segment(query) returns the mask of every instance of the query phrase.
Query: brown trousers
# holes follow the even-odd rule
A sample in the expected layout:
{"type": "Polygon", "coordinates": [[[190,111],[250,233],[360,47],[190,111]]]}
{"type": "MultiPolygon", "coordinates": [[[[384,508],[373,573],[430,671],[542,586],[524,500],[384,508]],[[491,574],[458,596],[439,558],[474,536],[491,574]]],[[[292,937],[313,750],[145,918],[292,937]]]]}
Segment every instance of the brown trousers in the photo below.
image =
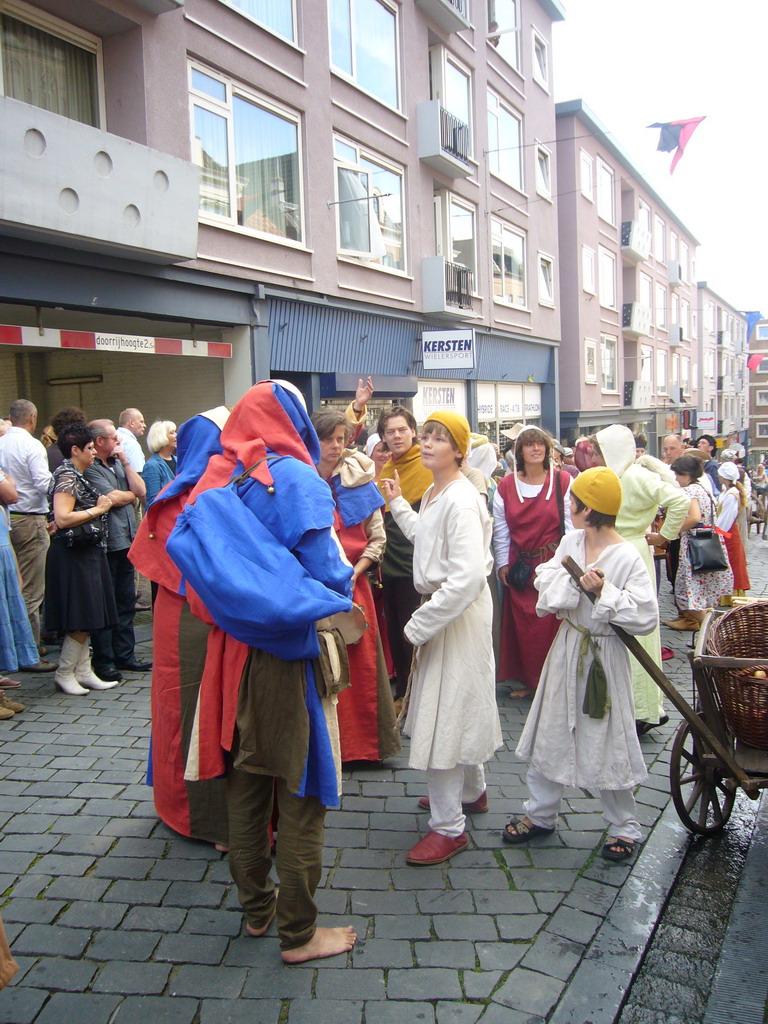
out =
{"type": "Polygon", "coordinates": [[[41,631],[40,612],[45,592],[45,567],[50,538],[46,528],[46,517],[42,515],[12,515],[10,539],[16,555],[22,580],[22,594],[26,607],[35,642],[39,644],[41,631]]]}
{"type": "Polygon", "coordinates": [[[314,797],[298,797],[290,793],[284,779],[235,768],[230,762],[227,772],[227,802],[229,818],[229,865],[248,924],[255,929],[263,928],[271,918],[275,897],[275,886],[270,876],[271,860],[268,827],[276,794],[279,813],[276,866],[280,889],[277,905],[277,925],[283,951],[305,945],[315,934],[317,910],[313,897],[321,876],[325,807],[314,797]]]}

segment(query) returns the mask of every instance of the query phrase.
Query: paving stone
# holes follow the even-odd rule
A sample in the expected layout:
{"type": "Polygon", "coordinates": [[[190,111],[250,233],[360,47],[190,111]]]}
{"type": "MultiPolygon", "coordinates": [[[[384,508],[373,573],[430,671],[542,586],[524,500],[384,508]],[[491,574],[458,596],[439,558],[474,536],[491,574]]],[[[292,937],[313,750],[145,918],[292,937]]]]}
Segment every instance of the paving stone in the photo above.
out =
{"type": "Polygon", "coordinates": [[[560,892],[570,890],[577,879],[577,871],[550,869],[541,869],[533,868],[528,870],[511,870],[514,885],[518,890],[529,891],[555,891],[560,892]]]}
{"type": "Polygon", "coordinates": [[[432,1004],[425,1002],[421,1003],[403,1001],[389,1000],[385,1002],[368,1002],[365,1007],[366,1021],[372,1021],[376,1024],[403,1024],[413,1022],[417,1024],[434,1024],[435,1018],[435,1010],[432,1004]]]}
{"type": "Polygon", "coordinates": [[[113,856],[119,857],[162,858],[166,852],[167,843],[160,839],[125,837],[118,839],[113,850],[113,856]]]}
{"type": "Polygon", "coordinates": [[[110,887],[104,898],[109,901],[128,902],[132,904],[151,905],[159,905],[162,901],[170,886],[170,882],[157,880],[134,882],[119,880],[110,887]]]}
{"type": "Polygon", "coordinates": [[[188,912],[182,928],[184,932],[201,934],[222,935],[233,937],[239,935],[242,929],[242,919],[241,915],[229,911],[209,910],[198,908],[193,908],[188,912]]]}
{"type": "Polygon", "coordinates": [[[428,942],[414,942],[414,952],[419,967],[447,967],[474,970],[476,963],[474,945],[468,941],[448,941],[432,940],[428,942]]]}
{"type": "Polygon", "coordinates": [[[458,915],[435,915],[433,919],[433,925],[437,939],[465,939],[475,941],[494,941],[498,936],[494,918],[490,916],[470,915],[458,915]]]}
{"type": "Polygon", "coordinates": [[[79,929],[66,928],[56,925],[31,924],[26,926],[19,936],[12,939],[13,950],[23,954],[31,954],[77,958],[81,956],[90,938],[90,933],[79,929]]]}
{"type": "Polygon", "coordinates": [[[54,920],[66,904],[62,901],[49,900],[45,899],[41,900],[30,898],[13,898],[3,907],[2,914],[4,922],[17,922],[47,924],[54,920]]]}
{"type": "Polygon", "coordinates": [[[383,871],[339,868],[333,873],[332,884],[334,888],[348,890],[390,890],[389,872],[383,871]]]}
{"type": "Polygon", "coordinates": [[[120,997],[112,995],[55,993],[47,1003],[36,1019],[36,1024],[61,1024],[66,1021],[78,1022],[76,1024],[108,1024],[116,1008],[120,1002],[120,997]]]}
{"type": "Polygon", "coordinates": [[[211,967],[196,965],[185,965],[180,968],[170,983],[169,992],[171,996],[195,996],[200,998],[235,999],[239,996],[247,977],[247,969],[231,967],[211,967]]]}
{"type": "Polygon", "coordinates": [[[167,932],[176,932],[182,926],[187,912],[180,908],[145,906],[134,906],[130,910],[122,925],[122,929],[167,932]]]}
{"type": "Polygon", "coordinates": [[[98,964],[84,960],[75,960],[57,957],[45,957],[40,960],[29,970],[24,979],[24,985],[51,991],[57,991],[78,992],[86,990],[98,969],[98,964]]]}
{"type": "Polygon", "coordinates": [[[539,934],[521,962],[523,966],[566,982],[578,965],[585,951],[585,946],[552,933],[548,930],[539,934]]]}
{"type": "MultiPolygon", "coordinates": [[[[357,968],[353,971],[343,970],[345,963],[343,956],[334,958],[340,969],[323,970],[319,972],[315,985],[315,995],[318,1000],[384,1000],[386,996],[383,970],[367,968],[357,968]]],[[[389,971],[390,978],[393,972],[389,971]]]]}
{"type": "Polygon", "coordinates": [[[277,968],[267,968],[251,971],[240,998],[247,999],[277,999],[281,1000],[311,998],[313,985],[313,973],[307,970],[297,971],[288,966],[277,968]]]}
{"type": "Polygon", "coordinates": [[[475,950],[478,961],[482,970],[497,970],[505,972],[514,968],[530,947],[528,943],[496,942],[492,943],[475,943],[475,950]]]}
{"type": "Polygon", "coordinates": [[[441,1001],[436,1004],[436,1018],[437,1024],[475,1024],[484,1010],[483,1006],[441,1001]]]}
{"type": "Polygon", "coordinates": [[[108,820],[101,830],[103,834],[117,837],[121,836],[142,837],[147,837],[152,833],[155,828],[156,823],[149,820],[128,818],[129,819],[118,819],[108,820]]]}
{"type": "Polygon", "coordinates": [[[204,964],[213,965],[220,963],[228,946],[228,939],[222,936],[175,934],[166,934],[161,938],[160,943],[154,954],[154,959],[176,963],[204,964]]]}
{"type": "Polygon", "coordinates": [[[400,941],[379,937],[358,941],[352,952],[353,963],[355,967],[396,968],[411,967],[415,963],[409,941],[400,941]]]}
{"type": "Polygon", "coordinates": [[[463,978],[463,986],[465,994],[468,999],[487,999],[502,977],[503,972],[499,970],[489,970],[477,969],[473,971],[464,971],[463,978]]]}
{"type": "Polygon", "coordinates": [[[490,893],[482,892],[475,894],[474,901],[478,913],[485,914],[531,914],[537,912],[537,906],[533,895],[527,892],[510,892],[490,893]]]}
{"type": "Polygon", "coordinates": [[[38,1013],[50,994],[47,990],[13,986],[0,991],[0,1019],[15,1024],[30,1024],[38,1018],[38,1013]]]}
{"type": "Polygon", "coordinates": [[[28,869],[32,873],[38,873],[49,874],[55,877],[59,876],[70,875],[77,877],[85,876],[96,860],[92,857],[72,855],[70,856],[54,853],[43,856],[33,865],[28,869]]]}
{"type": "Polygon", "coordinates": [[[77,854],[90,855],[94,857],[100,857],[107,854],[114,842],[114,838],[106,836],[73,835],[60,838],[56,850],[56,854],[77,854]]]}
{"type": "Polygon", "coordinates": [[[198,884],[186,882],[176,882],[171,883],[163,900],[164,905],[172,905],[186,907],[220,907],[226,892],[225,886],[210,883],[198,884]]]}
{"type": "Polygon", "coordinates": [[[375,938],[380,939],[425,939],[431,936],[430,920],[427,916],[405,914],[403,915],[378,915],[374,918],[375,938]]]}
{"type": "Polygon", "coordinates": [[[39,858],[36,853],[17,851],[15,852],[0,852],[0,872],[4,874],[17,875],[21,875],[26,873],[31,865],[39,858]]]}
{"type": "Polygon", "coordinates": [[[565,904],[576,908],[586,913],[593,913],[602,916],[608,912],[616,898],[616,888],[585,878],[581,878],[564,900],[565,904]]]}
{"type": "Polygon", "coordinates": [[[396,855],[394,851],[378,850],[355,850],[341,850],[341,866],[348,868],[388,869],[393,866],[396,855]]]}
{"type": "Polygon", "coordinates": [[[487,1008],[481,1019],[482,1024],[544,1024],[545,1018],[532,1014],[520,1011],[495,1003],[491,1003],[487,1008]]]}
{"type": "Polygon", "coordinates": [[[74,817],[65,817],[57,818],[51,826],[50,831],[55,834],[62,834],[69,835],[73,834],[90,835],[98,835],[110,820],[102,816],[80,814],[74,817]]]}
{"type": "Polygon", "coordinates": [[[60,841],[62,837],[46,833],[41,835],[32,835],[18,834],[5,836],[0,843],[0,853],[25,852],[39,854],[49,853],[60,841]]]}
{"type": "Polygon", "coordinates": [[[546,923],[547,916],[540,914],[500,915],[496,918],[500,937],[506,941],[519,941],[531,939],[546,923]]]}
{"type": "Polygon", "coordinates": [[[350,904],[353,913],[362,915],[383,914],[413,914],[417,912],[416,895],[411,892],[384,892],[359,891],[350,893],[350,904]]]}
{"type": "Polygon", "coordinates": [[[553,913],[562,902],[564,894],[552,892],[535,892],[533,896],[538,911],[548,915],[553,913]]]}
{"type": "MultiPolygon", "coordinates": [[[[345,1001],[325,1000],[322,1005],[324,1020],[336,1024],[360,1024],[362,1018],[364,1005],[362,1001],[345,1001]]],[[[291,1002],[289,1011],[288,1024],[318,1024],[318,1005],[317,1000],[304,1000],[298,999],[291,1002]]],[[[253,1021],[241,1021],[232,1021],[232,1024],[253,1024],[253,1021]]],[[[200,1024],[220,1024],[212,1019],[208,1021],[203,1020],[200,1024]]],[[[376,1003],[376,1006],[387,1006],[383,1003],[376,1003]]],[[[402,1024],[405,1024],[406,1018],[402,1018],[402,1024]]]]}
{"type": "Polygon", "coordinates": [[[147,961],[160,940],[160,936],[154,933],[146,932],[135,932],[102,930],[95,933],[88,951],[88,956],[92,959],[107,962],[116,960],[133,961],[147,961]]]}
{"type": "Polygon", "coordinates": [[[505,984],[491,996],[493,1001],[514,1009],[544,1017],[554,1007],[564,988],[564,983],[554,978],[518,966],[513,970],[505,984]]]}
{"type": "MultiPolygon", "coordinates": [[[[192,1024],[197,1014],[199,1004],[196,999],[177,998],[173,999],[150,996],[130,996],[121,1003],[114,1024],[192,1024]]],[[[252,1017],[250,1024],[256,1024],[252,1017]]],[[[224,1018],[218,1017],[220,1024],[224,1018]]]]}
{"type": "Polygon", "coordinates": [[[154,865],[154,861],[148,858],[120,857],[109,855],[100,860],[96,865],[94,872],[95,876],[117,879],[145,880],[154,865]]]}
{"type": "Polygon", "coordinates": [[[418,891],[416,896],[421,913],[429,914],[448,913],[457,913],[461,914],[474,912],[474,904],[471,892],[448,890],[441,891],[432,890],[418,891]]]}
{"type": "Polygon", "coordinates": [[[438,968],[426,968],[419,970],[389,970],[387,981],[387,998],[395,1000],[423,1000],[424,994],[428,993],[431,999],[463,999],[457,971],[438,968]]]}
{"type": "Polygon", "coordinates": [[[464,869],[460,867],[449,869],[449,876],[452,887],[457,890],[467,889],[472,892],[485,889],[509,891],[510,885],[506,873],[499,868],[489,866],[484,870],[464,869]]]}
{"type": "Polygon", "coordinates": [[[555,913],[547,926],[547,930],[581,944],[586,944],[590,942],[600,924],[600,919],[595,916],[570,907],[561,907],[555,913]]]}
{"type": "Polygon", "coordinates": [[[442,867],[412,867],[405,864],[401,853],[396,855],[400,859],[395,870],[391,872],[391,877],[394,887],[399,890],[411,890],[438,889],[445,886],[445,879],[442,867]]]}
{"type": "Polygon", "coordinates": [[[75,901],[64,913],[58,922],[63,926],[77,928],[102,929],[115,929],[120,923],[128,909],[126,904],[81,901],[75,901]]]}
{"type": "Polygon", "coordinates": [[[84,900],[99,901],[111,884],[107,881],[90,877],[86,878],[63,877],[53,881],[46,893],[46,897],[67,900],[84,900]]]}
{"type": "Polygon", "coordinates": [[[164,989],[171,971],[171,965],[154,963],[134,963],[114,961],[105,965],[92,985],[93,991],[106,993],[159,995],[164,989]]]}
{"type": "Polygon", "coordinates": [[[208,869],[207,861],[168,859],[157,861],[152,869],[151,878],[175,881],[200,882],[205,876],[208,869]]]}

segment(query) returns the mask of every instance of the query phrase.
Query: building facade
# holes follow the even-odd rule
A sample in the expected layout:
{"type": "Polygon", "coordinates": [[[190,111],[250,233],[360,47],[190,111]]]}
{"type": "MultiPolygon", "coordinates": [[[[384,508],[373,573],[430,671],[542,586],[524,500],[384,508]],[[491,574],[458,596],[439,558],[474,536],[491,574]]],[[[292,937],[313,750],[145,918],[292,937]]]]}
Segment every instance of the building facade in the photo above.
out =
{"type": "Polygon", "coordinates": [[[66,403],[81,405],[91,414],[114,415],[123,405],[139,405],[147,418],[182,419],[222,401],[233,402],[256,380],[279,375],[298,382],[311,404],[349,400],[359,376],[374,375],[378,401],[408,399],[421,420],[437,405],[454,407],[491,436],[520,419],[558,429],[559,272],[551,53],[552,23],[564,16],[557,0],[165,0],[0,0],[3,165],[0,207],[0,264],[5,285],[0,309],[0,403],[24,394],[37,402],[44,418],[66,403]]]}
{"type": "Polygon", "coordinates": [[[570,440],[611,423],[622,423],[648,438],[649,451],[656,453],[660,439],[670,431],[693,429],[699,393],[696,315],[695,261],[697,240],[642,176],[582,100],[556,104],[562,342],[560,350],[561,407],[562,434],[570,440]]]}
{"type": "Polygon", "coordinates": [[[700,414],[708,414],[705,423],[713,428],[704,431],[724,440],[729,433],[738,433],[740,442],[747,446],[749,426],[749,400],[747,384],[746,351],[746,318],[708,286],[707,282],[698,282],[698,329],[701,358],[700,365],[700,414]]]}
{"type": "Polygon", "coordinates": [[[761,353],[763,357],[757,364],[754,370],[747,370],[749,399],[749,464],[754,465],[761,461],[768,463],[768,320],[762,320],[757,323],[749,340],[748,352],[749,358],[761,353]]]}

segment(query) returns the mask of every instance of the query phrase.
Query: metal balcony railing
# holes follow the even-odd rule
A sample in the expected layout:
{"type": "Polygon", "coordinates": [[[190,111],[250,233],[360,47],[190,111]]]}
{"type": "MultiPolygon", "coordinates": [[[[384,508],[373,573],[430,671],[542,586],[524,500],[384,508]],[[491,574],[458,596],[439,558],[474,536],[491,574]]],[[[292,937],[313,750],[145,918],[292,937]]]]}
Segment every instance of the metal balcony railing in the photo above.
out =
{"type": "Polygon", "coordinates": [[[464,266],[446,261],[445,266],[445,289],[446,303],[462,309],[467,309],[472,307],[473,281],[473,272],[464,266]]]}
{"type": "Polygon", "coordinates": [[[470,135],[469,126],[442,107],[440,107],[440,131],[441,147],[456,158],[466,164],[470,163],[470,135]]]}

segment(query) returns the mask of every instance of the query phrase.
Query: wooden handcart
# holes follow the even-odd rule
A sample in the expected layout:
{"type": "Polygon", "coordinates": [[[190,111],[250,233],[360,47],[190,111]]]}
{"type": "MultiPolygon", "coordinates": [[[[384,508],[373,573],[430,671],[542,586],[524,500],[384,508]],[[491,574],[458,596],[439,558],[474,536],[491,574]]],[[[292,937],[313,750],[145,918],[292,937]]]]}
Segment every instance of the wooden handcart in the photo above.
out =
{"type": "MultiPolygon", "coordinates": [[[[615,625],[610,626],[651,677],[683,718],[672,745],[670,764],[670,786],[673,803],[683,824],[693,832],[706,837],[721,831],[730,817],[739,787],[752,799],[758,799],[761,790],[768,787],[768,601],[743,605],[724,614],[709,612],[701,625],[692,658],[694,706],[688,703],[634,637],[615,625]]],[[[562,563],[577,584],[584,571],[569,557],[562,563]]]]}

